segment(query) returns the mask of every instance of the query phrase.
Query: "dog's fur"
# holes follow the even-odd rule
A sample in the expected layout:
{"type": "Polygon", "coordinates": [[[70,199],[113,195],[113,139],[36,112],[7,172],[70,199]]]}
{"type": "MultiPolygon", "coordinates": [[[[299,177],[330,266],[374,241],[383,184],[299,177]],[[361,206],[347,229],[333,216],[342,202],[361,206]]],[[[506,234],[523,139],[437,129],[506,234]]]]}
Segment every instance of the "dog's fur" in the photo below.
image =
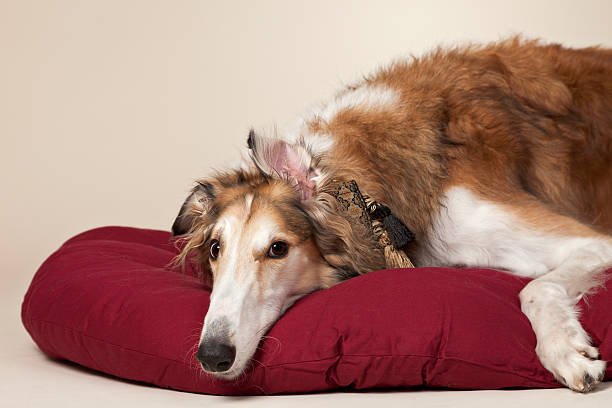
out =
{"type": "Polygon", "coordinates": [[[224,378],[235,378],[245,369],[264,333],[297,298],[315,290],[326,288],[348,278],[385,267],[385,257],[370,231],[340,211],[331,193],[338,181],[356,180],[364,193],[388,206],[418,237],[405,250],[416,266],[487,267],[534,278],[520,293],[521,305],[537,336],[537,356],[559,381],[575,391],[587,392],[604,377],[605,365],[577,318],[576,302],[603,282],[602,272],[612,263],[612,50],[599,48],[571,49],[513,38],[496,44],[435,51],[419,59],[398,62],[339,92],[333,100],[307,114],[294,128],[268,138],[251,132],[248,139],[252,165],[199,182],[184,204],[173,226],[174,235],[184,235],[183,260],[193,252],[213,283],[210,309],[206,316],[198,356],[205,368],[224,378]],[[272,242],[288,243],[288,252],[279,257],[273,253],[272,242]],[[209,259],[211,241],[218,253],[217,260],[209,259]]]}

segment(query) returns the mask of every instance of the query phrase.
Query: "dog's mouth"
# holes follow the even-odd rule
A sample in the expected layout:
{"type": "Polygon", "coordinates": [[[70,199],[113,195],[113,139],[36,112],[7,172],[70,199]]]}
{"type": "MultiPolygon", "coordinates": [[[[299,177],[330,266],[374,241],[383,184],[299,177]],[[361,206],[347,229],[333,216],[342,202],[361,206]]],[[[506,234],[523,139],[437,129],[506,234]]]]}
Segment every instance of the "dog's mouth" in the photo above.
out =
{"type": "MultiPolygon", "coordinates": [[[[196,354],[196,358],[204,371],[215,377],[227,380],[232,380],[244,374],[253,363],[253,357],[266,333],[288,307],[281,309],[278,317],[276,313],[271,316],[263,317],[267,324],[239,327],[231,322],[237,321],[224,316],[205,323],[200,342],[196,354]]],[[[255,315],[249,317],[251,322],[263,318],[255,315]]]]}
{"type": "MultiPolygon", "coordinates": [[[[231,324],[229,319],[223,317],[214,320],[205,326],[197,352],[196,357],[204,371],[218,378],[229,380],[233,380],[242,375],[254,364],[259,364],[259,362],[254,362],[253,357],[270,329],[296,301],[312,292],[308,292],[291,296],[285,301],[283,306],[275,313],[266,318],[267,323],[259,327],[248,327],[244,330],[230,330],[231,324]]],[[[272,307],[267,309],[276,309],[272,307]]]]}
{"type": "Polygon", "coordinates": [[[229,380],[234,379],[244,373],[248,366],[256,349],[256,345],[252,350],[238,350],[233,344],[211,340],[203,340],[200,344],[196,356],[204,371],[216,377],[229,380]]]}

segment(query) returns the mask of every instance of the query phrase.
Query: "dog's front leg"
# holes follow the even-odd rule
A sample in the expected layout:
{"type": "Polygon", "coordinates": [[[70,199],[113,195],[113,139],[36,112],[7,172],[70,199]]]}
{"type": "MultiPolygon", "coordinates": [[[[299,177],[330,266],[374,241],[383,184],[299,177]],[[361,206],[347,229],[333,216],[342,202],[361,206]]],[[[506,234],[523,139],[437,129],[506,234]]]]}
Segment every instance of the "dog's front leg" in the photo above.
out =
{"type": "MultiPolygon", "coordinates": [[[[578,320],[579,313],[575,303],[601,283],[601,272],[611,265],[612,259],[612,247],[608,242],[587,238],[567,238],[575,242],[571,246],[575,247],[566,254],[566,259],[557,267],[550,272],[530,282],[520,293],[521,308],[530,321],[537,338],[536,352],[543,365],[554,374],[558,381],[575,391],[586,392],[602,380],[605,373],[606,363],[600,359],[599,351],[591,345],[589,337],[578,320]]],[[[562,250],[563,245],[556,250],[562,250]]]]}
{"type": "Polygon", "coordinates": [[[474,194],[467,188],[460,186],[446,190],[444,204],[436,220],[427,246],[420,259],[421,265],[462,265],[488,267],[506,270],[518,275],[536,278],[523,289],[520,295],[522,310],[529,319],[537,338],[536,352],[542,363],[560,382],[577,391],[586,392],[602,379],[606,363],[599,359],[598,350],[591,346],[589,337],[579,323],[576,304],[582,296],[594,290],[604,279],[603,271],[612,266],[612,237],[600,234],[574,219],[556,214],[534,198],[519,191],[514,195],[512,206],[484,199],[474,194]]]}

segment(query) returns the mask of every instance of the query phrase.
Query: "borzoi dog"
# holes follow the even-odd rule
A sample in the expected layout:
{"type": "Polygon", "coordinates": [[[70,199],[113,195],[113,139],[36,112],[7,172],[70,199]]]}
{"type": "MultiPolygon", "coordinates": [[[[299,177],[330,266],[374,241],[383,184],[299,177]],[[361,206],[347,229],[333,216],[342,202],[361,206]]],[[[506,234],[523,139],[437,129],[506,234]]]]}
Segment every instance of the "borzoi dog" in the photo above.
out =
{"type": "Polygon", "coordinates": [[[603,284],[603,271],[612,265],[612,50],[600,48],[571,49],[515,38],[490,45],[439,49],[417,59],[399,61],[340,91],[331,101],[309,112],[290,129],[267,136],[251,131],[248,137],[250,166],[199,181],[183,205],[173,227],[174,235],[183,235],[182,261],[193,253],[213,284],[210,307],[205,318],[197,357],[205,370],[225,379],[235,378],[245,370],[265,332],[297,299],[313,291],[328,288],[348,278],[393,265],[391,254],[403,256],[418,266],[475,267],[500,269],[519,276],[534,278],[520,293],[521,306],[537,337],[536,352],[541,362],[564,386],[585,393],[602,380],[606,365],[578,320],[577,301],[603,284]],[[357,201],[364,197],[364,214],[354,214],[337,192],[351,184],[357,201]],[[385,209],[394,223],[378,223],[378,233],[370,216],[372,202],[385,209]],[[414,234],[414,241],[380,245],[381,234],[414,234]]]}

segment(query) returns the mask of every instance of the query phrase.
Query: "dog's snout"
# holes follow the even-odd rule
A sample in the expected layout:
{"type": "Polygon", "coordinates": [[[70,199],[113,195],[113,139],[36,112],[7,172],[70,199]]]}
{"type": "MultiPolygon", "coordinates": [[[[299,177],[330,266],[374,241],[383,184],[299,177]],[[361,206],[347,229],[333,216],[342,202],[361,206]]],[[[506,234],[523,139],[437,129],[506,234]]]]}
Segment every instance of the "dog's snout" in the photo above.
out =
{"type": "Polygon", "coordinates": [[[230,369],[235,359],[236,351],[235,347],[233,345],[213,340],[205,340],[200,345],[197,352],[197,359],[207,371],[214,372],[223,372],[230,369]]]}

